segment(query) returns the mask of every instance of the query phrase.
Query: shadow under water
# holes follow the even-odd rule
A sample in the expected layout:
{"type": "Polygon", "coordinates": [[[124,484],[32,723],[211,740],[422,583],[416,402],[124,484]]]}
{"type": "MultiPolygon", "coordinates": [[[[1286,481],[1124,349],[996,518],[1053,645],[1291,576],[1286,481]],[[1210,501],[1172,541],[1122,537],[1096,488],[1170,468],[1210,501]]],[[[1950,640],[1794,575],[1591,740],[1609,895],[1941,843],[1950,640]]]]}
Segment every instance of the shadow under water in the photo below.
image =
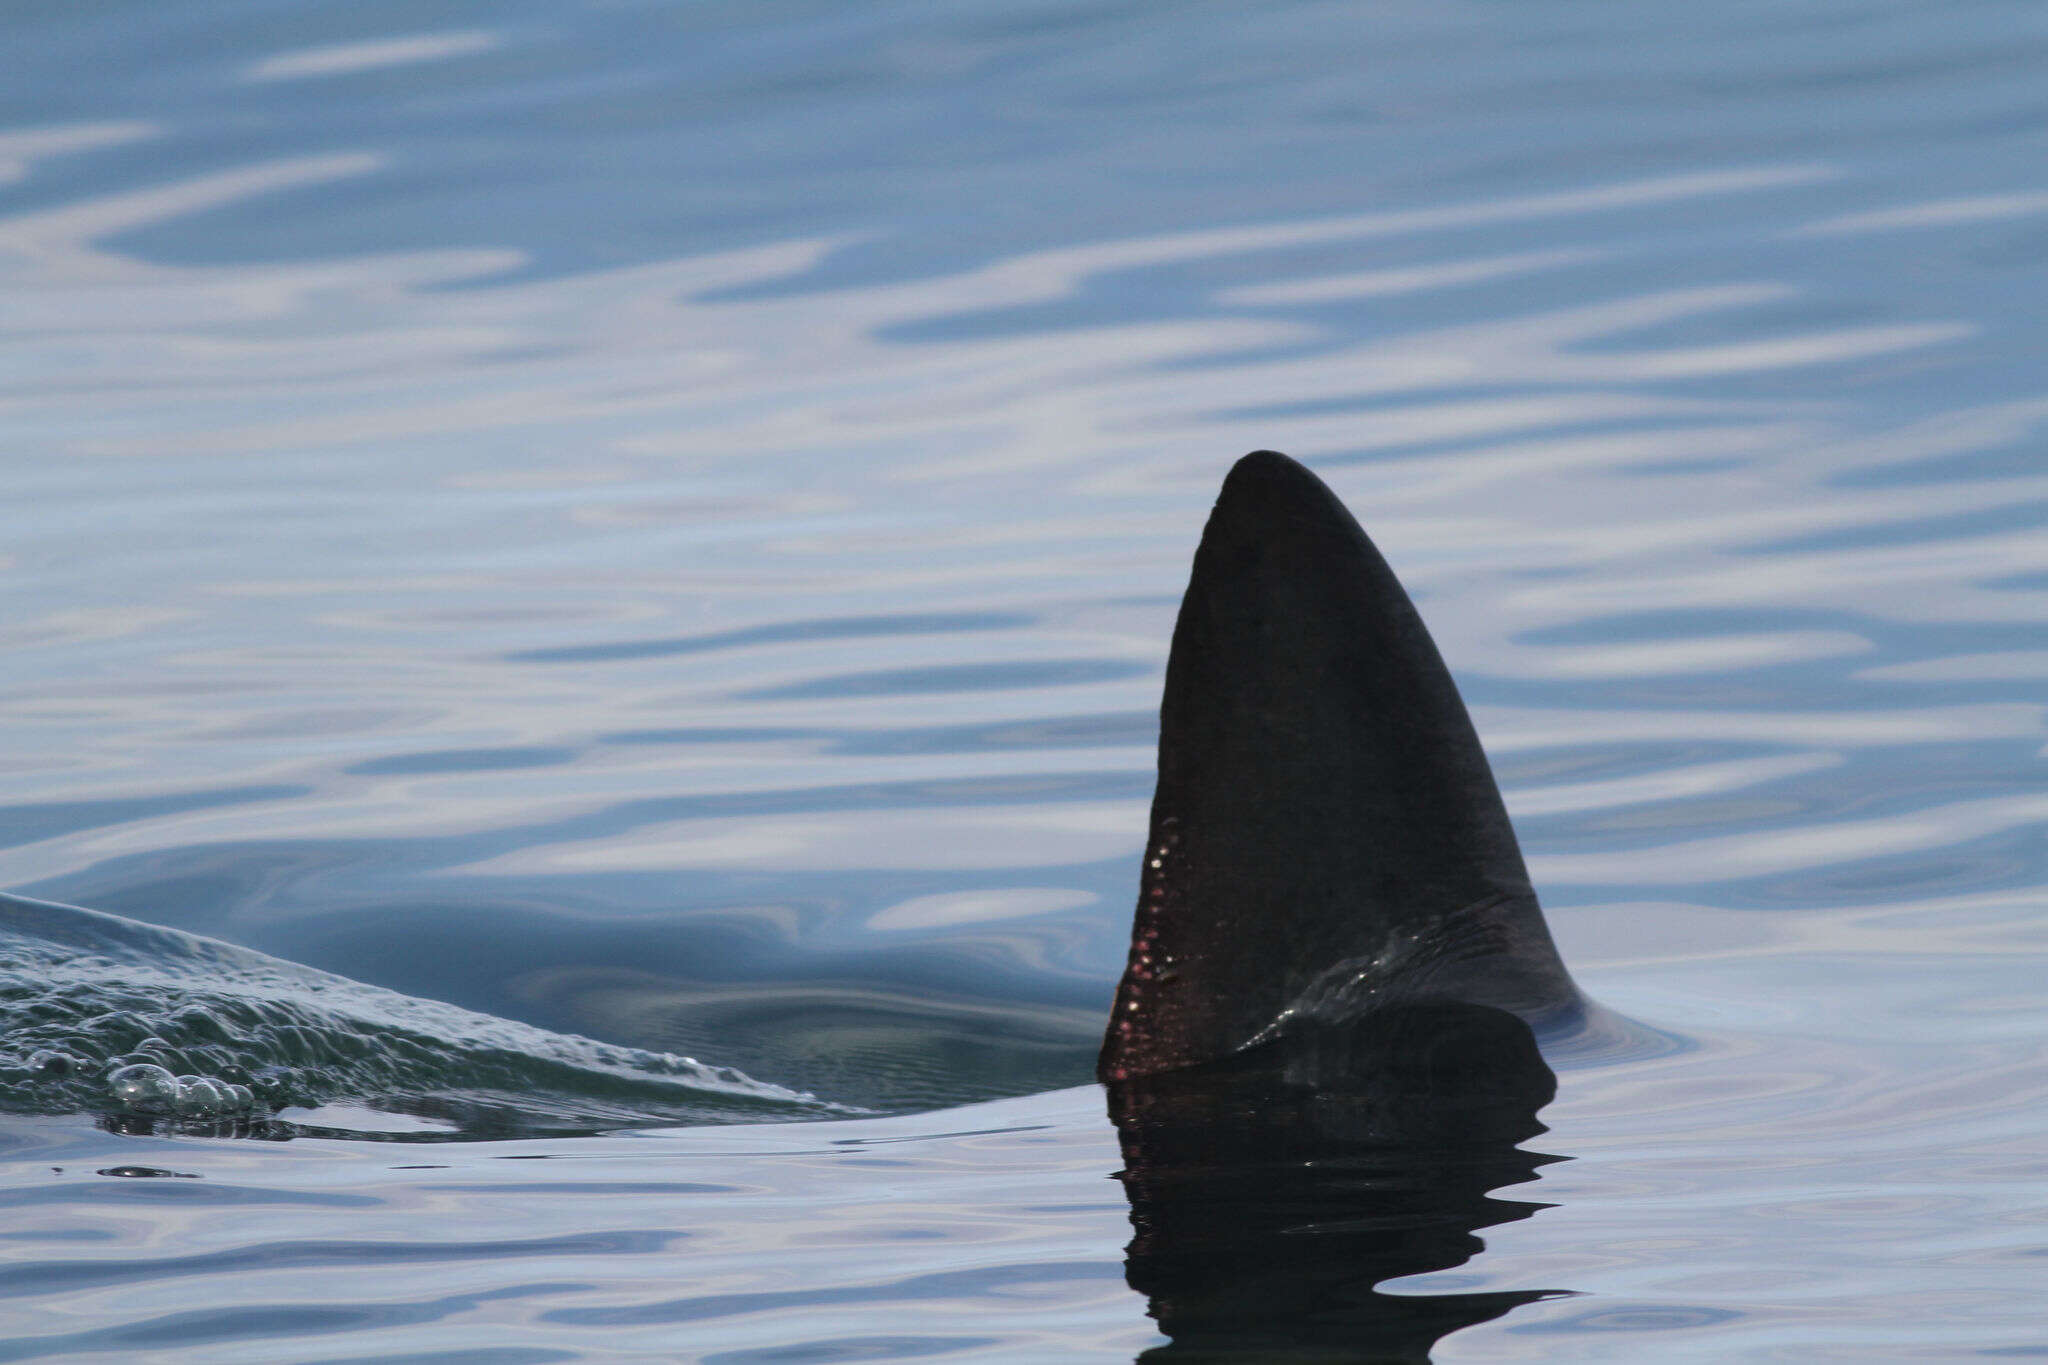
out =
{"type": "Polygon", "coordinates": [[[1382,1009],[1346,1025],[1318,1025],[1219,1064],[1113,1082],[1108,1105],[1119,1135],[1134,1236],[1127,1249],[1126,1275],[1171,1343],[1144,1353],[1145,1361],[1423,1362],[1443,1336],[1568,1290],[1400,1295],[1380,1291],[1388,1280],[1458,1267],[1484,1248],[1478,1230],[1531,1216],[1547,1204],[1493,1198],[1491,1191],[1533,1180],[1540,1166],[1566,1158],[1524,1151],[1517,1145],[1546,1131],[1536,1114],[1555,1094],[1555,1079],[1527,1023],[1505,1010],[1451,1001],[1419,1001],[1382,1009]]]}

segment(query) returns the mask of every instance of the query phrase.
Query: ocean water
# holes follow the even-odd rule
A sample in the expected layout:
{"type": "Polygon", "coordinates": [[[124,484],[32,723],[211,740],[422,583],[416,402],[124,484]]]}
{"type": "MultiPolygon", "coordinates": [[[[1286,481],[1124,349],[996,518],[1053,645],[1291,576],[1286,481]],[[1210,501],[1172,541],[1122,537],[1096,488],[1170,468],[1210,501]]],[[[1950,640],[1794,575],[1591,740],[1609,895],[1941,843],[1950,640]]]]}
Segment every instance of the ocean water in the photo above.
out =
{"type": "Polygon", "coordinates": [[[1542,1126],[1456,1178],[1396,1171],[1469,1244],[1382,1263],[1375,1314],[1426,1323],[1437,1361],[1936,1360],[2048,1356],[2048,153],[2048,9],[2001,0],[1193,5],[452,4],[121,2],[0,13],[0,989],[0,1360],[555,1362],[1117,1361],[1162,1350],[1154,1249],[1134,1248],[1122,1152],[1089,1071],[1130,925],[1168,633],[1202,519],[1229,462],[1255,446],[1296,454],[1345,497],[1410,587],[1472,707],[1566,959],[1587,991],[1673,1045],[1559,1070],[1542,1126]],[[151,1058],[221,1082],[180,1115],[142,1114],[106,1086],[107,1063],[151,1058]]]}

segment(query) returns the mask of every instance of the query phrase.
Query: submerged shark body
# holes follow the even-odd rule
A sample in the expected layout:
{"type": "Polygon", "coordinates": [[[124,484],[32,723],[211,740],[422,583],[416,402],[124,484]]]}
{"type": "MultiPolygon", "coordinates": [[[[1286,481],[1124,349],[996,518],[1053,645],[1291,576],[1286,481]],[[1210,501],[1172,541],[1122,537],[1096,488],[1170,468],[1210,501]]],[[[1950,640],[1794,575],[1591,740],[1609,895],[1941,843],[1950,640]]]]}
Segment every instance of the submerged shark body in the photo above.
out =
{"type": "Polygon", "coordinates": [[[1229,473],[1204,533],[1175,631],[1162,704],[1157,787],[1130,952],[1098,1063],[1124,1155],[1134,1231],[1126,1272],[1173,1343],[1149,1356],[1191,1360],[1422,1361],[1444,1333],[1498,1316],[1549,1291],[1410,1296],[1380,1293],[1382,1281],[1460,1265],[1482,1246],[1475,1230],[1533,1214],[1541,1205],[1491,1199],[1490,1190],[1531,1179],[1548,1158],[1523,1151],[1556,1084],[1539,1048],[1629,1034],[1629,1026],[1586,1001],[1568,975],[1545,924],[1496,784],[1458,692],[1408,596],[1350,513],[1312,473],[1282,454],[1257,451],[1229,473]]]}

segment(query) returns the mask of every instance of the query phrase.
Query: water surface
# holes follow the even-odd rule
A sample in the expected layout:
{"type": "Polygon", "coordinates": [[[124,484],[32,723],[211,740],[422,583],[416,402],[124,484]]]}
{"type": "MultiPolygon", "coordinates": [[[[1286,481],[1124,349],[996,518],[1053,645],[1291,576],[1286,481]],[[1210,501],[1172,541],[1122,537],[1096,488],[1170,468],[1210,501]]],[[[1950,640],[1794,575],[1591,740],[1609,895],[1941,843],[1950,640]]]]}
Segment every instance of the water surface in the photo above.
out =
{"type": "MultiPolygon", "coordinates": [[[[0,887],[266,953],[298,990],[326,972],[461,1011],[454,1035],[736,1070],[821,1122],[618,1130],[569,1079],[568,1133],[449,1144],[487,1111],[336,1097],[276,1142],[99,1128],[94,1108],[11,1072],[5,1142],[5,1358],[561,1360],[1127,1359],[1159,1340],[1123,1275],[1128,1213],[1089,1060],[1125,945],[1167,635],[1201,518],[1230,459],[1262,445],[1302,457],[1346,497],[1414,592],[1476,715],[1567,960],[1592,995],[1688,1043],[1662,1058],[1561,1072],[1537,1181],[1494,1196],[1552,1206],[1488,1229],[1472,1262],[1387,1287],[1415,1296],[1558,1291],[1444,1339],[1438,1360],[1946,1359],[2048,1352],[2043,1024],[2048,624],[2048,307],[2048,13],[2007,3],[1136,6],[272,5],[203,1],[19,10],[0,21],[0,637],[0,887]]],[[[190,938],[161,937],[109,973],[147,1005],[205,985],[190,938]]]]}

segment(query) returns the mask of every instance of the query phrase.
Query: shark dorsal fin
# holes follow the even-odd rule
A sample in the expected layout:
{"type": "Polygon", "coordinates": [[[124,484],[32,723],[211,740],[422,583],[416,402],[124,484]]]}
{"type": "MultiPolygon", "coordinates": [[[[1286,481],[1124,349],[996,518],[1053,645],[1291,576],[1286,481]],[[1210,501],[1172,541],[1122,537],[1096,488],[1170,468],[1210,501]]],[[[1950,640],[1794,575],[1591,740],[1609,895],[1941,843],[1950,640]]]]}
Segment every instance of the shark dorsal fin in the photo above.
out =
{"type": "Polygon", "coordinates": [[[1286,456],[1264,450],[1242,458],[1226,479],[1201,541],[1173,637],[1161,713],[1158,778],[1129,963],[1120,984],[1098,1071],[1105,1082],[1223,1061],[1289,1035],[1352,1023],[1384,1004],[1440,999],[1507,1009],[1540,1029],[1576,1016],[1582,1002],[1554,949],[1490,768],[1456,688],[1406,593],[1354,518],[1317,476],[1286,456]]]}

